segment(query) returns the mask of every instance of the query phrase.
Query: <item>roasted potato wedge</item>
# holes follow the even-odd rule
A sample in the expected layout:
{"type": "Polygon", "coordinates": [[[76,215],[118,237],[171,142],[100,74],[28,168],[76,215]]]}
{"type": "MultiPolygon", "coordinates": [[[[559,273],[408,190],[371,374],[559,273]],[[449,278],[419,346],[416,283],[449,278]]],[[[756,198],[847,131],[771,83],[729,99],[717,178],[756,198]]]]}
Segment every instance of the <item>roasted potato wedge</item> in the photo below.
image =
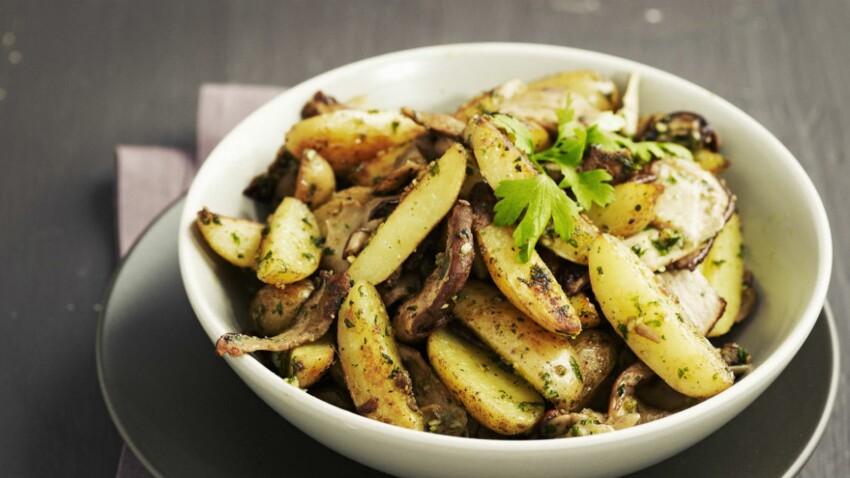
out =
{"type": "Polygon", "coordinates": [[[606,318],[635,354],[672,388],[687,396],[703,398],[713,396],[731,386],[734,381],[734,375],[713,346],[683,314],[682,310],[671,296],[666,292],[652,272],[622,241],[611,235],[603,234],[594,242],[590,255],[589,271],[593,290],[606,318]]]}
{"type": "Polygon", "coordinates": [[[313,149],[328,161],[337,175],[346,175],[363,161],[374,156],[380,151],[412,139],[424,133],[426,129],[398,112],[347,109],[334,111],[311,117],[295,124],[286,135],[285,148],[297,157],[306,149],[313,149]]]}
{"type": "Polygon", "coordinates": [[[726,302],[726,307],[723,313],[708,333],[708,337],[715,337],[727,333],[733,324],[741,308],[744,277],[744,261],[741,253],[743,244],[739,216],[735,212],[715,239],[707,257],[700,266],[699,269],[714,289],[726,302]]]}
{"type": "Polygon", "coordinates": [[[565,336],[574,336],[581,331],[581,324],[568,298],[551,272],[535,250],[528,262],[522,263],[516,260],[519,249],[515,246],[511,227],[490,225],[475,228],[475,236],[485,264],[494,282],[511,303],[542,327],[552,333],[565,336]]]}
{"type": "Polygon", "coordinates": [[[358,413],[379,421],[417,430],[424,430],[424,421],[414,398],[410,377],[403,364],[393,337],[388,316],[377,290],[367,281],[357,279],[342,304],[337,327],[337,341],[340,360],[346,381],[358,413]]]}
{"type": "Polygon", "coordinates": [[[333,333],[328,333],[317,341],[299,346],[292,349],[288,352],[288,359],[285,365],[285,375],[295,381],[300,388],[307,388],[313,385],[326,373],[333,363],[335,354],[334,343],[334,337],[333,333]]]}
{"type": "Polygon", "coordinates": [[[314,209],[328,201],[332,196],[336,188],[336,182],[334,172],[330,164],[313,149],[307,149],[302,152],[295,188],[294,197],[305,203],[310,209],[314,209]]]}
{"type": "Polygon", "coordinates": [[[303,202],[288,196],[280,204],[270,218],[268,224],[268,231],[260,243],[257,266],[257,276],[261,281],[280,287],[307,278],[318,268],[322,253],[322,236],[315,216],[303,202]]]}
{"type": "Polygon", "coordinates": [[[262,237],[263,224],[253,221],[214,214],[205,208],[197,213],[197,225],[202,235],[210,247],[220,256],[230,263],[239,267],[252,268],[256,267],[256,256],[262,237]]]}
{"type": "Polygon", "coordinates": [[[654,208],[658,198],[664,190],[664,186],[656,183],[646,183],[626,182],[614,186],[614,200],[606,206],[593,205],[587,212],[587,216],[601,231],[618,236],[624,237],[632,235],[645,229],[655,218],[654,208]]]}
{"type": "MultiPolygon", "coordinates": [[[[501,181],[508,179],[522,179],[539,173],[534,166],[494,124],[491,117],[483,116],[471,121],[464,133],[465,140],[472,148],[482,176],[495,189],[501,181]]],[[[599,233],[597,228],[588,220],[582,214],[573,217],[575,227],[569,242],[549,231],[540,237],[540,243],[561,257],[580,264],[587,264],[587,253],[593,240],[599,233]]]]}
{"type": "Polygon", "coordinates": [[[545,409],[545,403],[542,397],[522,378],[514,373],[492,353],[470,343],[442,327],[429,336],[427,348],[430,361],[434,370],[448,388],[465,407],[473,418],[489,429],[504,435],[516,435],[530,431],[542,417],[545,409]]]}
{"type": "Polygon", "coordinates": [[[495,289],[480,282],[469,281],[458,295],[458,299],[452,310],[452,314],[470,329],[520,375],[557,408],[573,410],[583,389],[583,377],[578,357],[567,339],[548,332],[527,318],[495,289]]]}
{"type": "Polygon", "coordinates": [[[384,281],[401,265],[427,235],[442,219],[454,205],[465,177],[465,171],[469,152],[459,144],[455,144],[439,159],[429,164],[426,175],[415,184],[384,223],[380,225],[368,244],[355,259],[348,271],[349,275],[356,280],[364,280],[376,285],[384,281]]]}
{"type": "Polygon", "coordinates": [[[299,309],[315,290],[315,286],[312,281],[305,279],[285,286],[281,288],[271,285],[265,285],[256,293],[249,306],[249,319],[251,323],[250,328],[262,336],[276,336],[285,330],[291,325],[297,314],[299,309]]]}

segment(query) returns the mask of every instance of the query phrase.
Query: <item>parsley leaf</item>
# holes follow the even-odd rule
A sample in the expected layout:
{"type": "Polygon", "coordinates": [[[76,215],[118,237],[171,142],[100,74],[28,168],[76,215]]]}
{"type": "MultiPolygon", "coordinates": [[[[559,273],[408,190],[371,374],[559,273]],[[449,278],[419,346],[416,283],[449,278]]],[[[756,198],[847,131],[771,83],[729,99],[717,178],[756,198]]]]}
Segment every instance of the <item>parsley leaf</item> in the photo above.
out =
{"type": "Polygon", "coordinates": [[[513,236],[519,251],[518,258],[519,262],[527,262],[538,240],[551,222],[554,230],[563,240],[568,240],[574,229],[573,217],[579,213],[579,205],[586,210],[591,208],[594,203],[604,207],[614,199],[614,188],[610,183],[612,176],[603,169],[579,171],[586,148],[595,147],[608,151],[629,150],[634,158],[643,163],[669,155],[685,158],[692,158],[691,151],[677,143],[637,142],[615,132],[622,126],[622,119],[616,115],[603,113],[595,124],[585,128],[575,120],[574,110],[570,107],[569,96],[566,106],[557,112],[559,124],[557,137],[551,148],[535,153],[531,132],[523,123],[515,118],[502,114],[493,115],[494,124],[508,133],[514,144],[538,168],[539,174],[528,178],[503,180],[494,191],[499,200],[495,206],[494,224],[501,226],[517,224],[513,236]],[[551,179],[541,165],[542,161],[557,165],[564,177],[560,184],[551,179]],[[575,201],[564,192],[568,189],[572,191],[575,201]]]}
{"type": "Polygon", "coordinates": [[[523,153],[527,156],[533,157],[534,153],[533,140],[531,133],[522,122],[513,117],[501,114],[497,114],[493,116],[495,126],[503,129],[508,132],[515,146],[523,153]]]}
{"type": "Polygon", "coordinates": [[[551,221],[557,234],[564,238],[569,238],[574,228],[572,217],[578,213],[578,207],[547,174],[542,173],[528,178],[502,181],[496,189],[494,194],[500,199],[495,206],[494,224],[502,226],[515,224],[521,213],[525,213],[513,233],[515,244],[519,249],[518,258],[519,262],[528,262],[537,241],[551,221]]]}

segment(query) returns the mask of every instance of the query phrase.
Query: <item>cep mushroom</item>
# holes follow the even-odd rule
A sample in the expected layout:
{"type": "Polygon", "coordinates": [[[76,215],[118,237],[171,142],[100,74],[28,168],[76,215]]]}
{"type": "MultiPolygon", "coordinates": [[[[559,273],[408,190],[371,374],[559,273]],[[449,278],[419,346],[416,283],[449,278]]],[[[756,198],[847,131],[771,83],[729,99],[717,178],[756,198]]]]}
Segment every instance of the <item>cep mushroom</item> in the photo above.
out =
{"type": "Polygon", "coordinates": [[[446,323],[450,317],[448,313],[452,297],[457,294],[466,282],[471,271],[474,255],[473,238],[471,229],[473,216],[472,209],[468,202],[460,200],[454,206],[447,222],[447,238],[445,252],[438,255],[437,267],[428,277],[419,293],[411,297],[399,306],[394,322],[395,335],[400,340],[406,342],[415,342],[423,340],[435,329],[446,323]]]}
{"type": "Polygon", "coordinates": [[[268,351],[279,352],[289,350],[300,345],[315,341],[325,335],[336,318],[341,303],[348,293],[351,287],[351,281],[347,274],[343,272],[331,275],[323,271],[319,276],[321,284],[300,308],[295,318],[287,329],[273,337],[258,337],[244,334],[228,333],[221,336],[216,343],[216,352],[221,356],[228,354],[234,357],[257,351],[268,351]]]}

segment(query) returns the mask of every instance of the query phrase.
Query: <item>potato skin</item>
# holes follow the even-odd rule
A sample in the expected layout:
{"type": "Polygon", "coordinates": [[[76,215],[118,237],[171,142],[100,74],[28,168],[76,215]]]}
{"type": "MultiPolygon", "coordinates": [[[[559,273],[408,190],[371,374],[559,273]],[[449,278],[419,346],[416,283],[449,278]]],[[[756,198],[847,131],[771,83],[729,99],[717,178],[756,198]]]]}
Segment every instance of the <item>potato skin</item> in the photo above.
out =
{"type": "Polygon", "coordinates": [[[346,109],[317,115],[295,124],[286,135],[285,148],[298,158],[305,149],[313,149],[329,162],[338,176],[347,175],[361,162],[374,156],[380,151],[412,139],[424,133],[426,129],[398,112],[380,111],[369,111],[346,109]]]}
{"type": "Polygon", "coordinates": [[[334,336],[331,332],[316,341],[290,349],[285,372],[287,377],[294,378],[300,388],[307,388],[316,383],[333,364],[335,354],[334,343],[334,336]]]}
{"type": "MultiPolygon", "coordinates": [[[[482,176],[493,189],[497,188],[501,181],[511,179],[523,179],[539,174],[534,166],[493,123],[492,117],[482,116],[471,121],[464,133],[465,140],[472,148],[482,176]]],[[[587,253],[593,240],[600,232],[582,213],[573,217],[574,229],[569,242],[551,232],[544,233],[539,242],[564,259],[581,264],[587,264],[587,253]]]]}
{"type": "Polygon", "coordinates": [[[356,280],[364,280],[374,284],[379,284],[385,280],[398,268],[451,209],[458,197],[461,186],[465,178],[465,170],[469,152],[459,144],[455,144],[439,159],[429,164],[425,175],[402,200],[385,222],[380,225],[368,244],[359,254],[348,270],[349,275],[356,280]]]}
{"type": "Polygon", "coordinates": [[[262,237],[263,224],[257,222],[215,214],[205,208],[197,213],[197,225],[202,235],[210,247],[220,256],[235,266],[253,269],[256,265],[256,256],[262,237]]]}
{"type": "Polygon", "coordinates": [[[378,421],[418,430],[424,430],[424,421],[414,398],[409,374],[404,367],[392,334],[388,316],[377,290],[368,281],[358,280],[353,285],[340,310],[337,328],[337,340],[339,356],[346,382],[358,413],[378,421]]]}
{"type": "Polygon", "coordinates": [[[652,272],[622,241],[611,235],[604,234],[595,241],[591,250],[589,269],[592,288],[607,319],[635,354],[672,388],[685,395],[700,398],[713,396],[731,386],[734,381],[734,375],[711,344],[683,314],[682,310],[673,298],[667,294],[652,272]]]}
{"type": "Polygon", "coordinates": [[[726,300],[726,307],[723,313],[708,334],[709,337],[715,337],[727,333],[733,324],[741,308],[744,277],[744,263],[741,251],[743,245],[739,215],[735,212],[717,236],[707,256],[699,268],[702,273],[722,299],[726,300]]]}
{"type": "Polygon", "coordinates": [[[473,418],[489,429],[504,435],[517,435],[531,430],[543,416],[545,405],[542,397],[523,379],[509,370],[492,353],[473,345],[443,327],[430,334],[427,345],[428,355],[432,366],[445,385],[464,406],[473,418]]]}
{"type": "Polygon", "coordinates": [[[658,198],[664,190],[663,185],[655,183],[644,183],[626,182],[614,186],[614,200],[606,206],[593,205],[586,215],[600,230],[610,234],[623,237],[632,235],[646,228],[655,218],[654,208],[658,198]]]}
{"type": "Polygon", "coordinates": [[[532,251],[529,261],[525,263],[518,262],[516,258],[518,252],[512,234],[512,227],[489,225],[475,228],[475,235],[486,266],[494,282],[511,303],[538,324],[550,332],[565,336],[573,336],[581,332],[581,323],[570,301],[553,275],[536,251],[532,251]]]}
{"type": "Polygon", "coordinates": [[[583,374],[580,368],[580,360],[567,339],[548,332],[529,319],[508,301],[494,288],[479,282],[469,281],[458,295],[458,299],[451,313],[478,336],[521,376],[527,380],[535,389],[558,408],[573,410],[583,389],[583,374]]]}
{"type": "Polygon", "coordinates": [[[322,253],[322,237],[316,218],[304,203],[292,197],[288,197],[283,200],[269,220],[267,233],[262,240],[258,253],[257,276],[261,281],[280,287],[306,278],[317,270],[322,253]]]}

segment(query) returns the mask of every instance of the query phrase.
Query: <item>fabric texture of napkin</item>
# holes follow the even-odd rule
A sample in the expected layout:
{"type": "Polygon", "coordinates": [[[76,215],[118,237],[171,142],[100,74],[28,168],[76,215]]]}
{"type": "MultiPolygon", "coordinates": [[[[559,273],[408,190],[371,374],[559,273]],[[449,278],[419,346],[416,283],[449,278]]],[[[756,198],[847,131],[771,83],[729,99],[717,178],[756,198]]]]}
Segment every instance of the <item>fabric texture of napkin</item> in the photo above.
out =
{"type": "MultiPolygon", "coordinates": [[[[243,119],[259,107],[285,90],[281,87],[257,85],[223,84],[205,84],[200,87],[197,118],[196,153],[174,148],[156,146],[118,145],[116,149],[116,201],[118,250],[123,257],[146,228],[161,212],[187,189],[197,169],[223,137],[243,119]]],[[[116,478],[148,478],[150,474],[130,450],[125,445],[122,450],[117,471],[116,478]]]]}

